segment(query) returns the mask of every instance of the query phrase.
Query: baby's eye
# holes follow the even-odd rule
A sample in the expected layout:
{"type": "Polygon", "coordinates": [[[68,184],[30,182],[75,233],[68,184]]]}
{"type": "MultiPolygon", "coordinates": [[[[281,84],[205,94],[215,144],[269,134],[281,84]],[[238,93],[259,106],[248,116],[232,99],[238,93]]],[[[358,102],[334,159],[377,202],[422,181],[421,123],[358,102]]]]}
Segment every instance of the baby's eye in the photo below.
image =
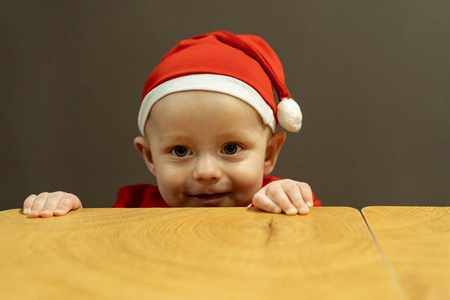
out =
{"type": "Polygon", "coordinates": [[[233,155],[235,154],[242,149],[242,147],[235,143],[227,143],[223,148],[222,152],[228,155],[233,155]]]}
{"type": "Polygon", "coordinates": [[[183,157],[189,154],[190,152],[187,147],[181,146],[175,146],[175,147],[171,149],[170,153],[177,156],[178,157],[183,157]]]}

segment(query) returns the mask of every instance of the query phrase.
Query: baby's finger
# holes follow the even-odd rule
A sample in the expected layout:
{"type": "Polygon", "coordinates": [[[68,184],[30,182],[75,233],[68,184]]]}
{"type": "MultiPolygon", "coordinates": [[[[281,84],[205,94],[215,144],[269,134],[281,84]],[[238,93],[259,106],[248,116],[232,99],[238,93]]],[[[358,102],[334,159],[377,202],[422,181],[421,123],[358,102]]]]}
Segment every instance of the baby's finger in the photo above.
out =
{"type": "Polygon", "coordinates": [[[253,196],[252,202],[254,206],[262,210],[273,213],[281,213],[282,209],[277,205],[269,198],[267,196],[263,191],[260,191],[253,196]]]}
{"type": "Polygon", "coordinates": [[[297,185],[301,191],[302,197],[304,201],[308,207],[313,207],[313,199],[312,190],[310,186],[307,183],[303,182],[298,182],[297,185]]]}
{"type": "Polygon", "coordinates": [[[30,210],[28,213],[28,217],[30,218],[34,218],[39,217],[41,212],[46,204],[49,193],[41,193],[36,197],[30,210]]]}
{"type": "Polygon", "coordinates": [[[52,217],[56,208],[57,208],[64,194],[63,192],[56,192],[48,194],[47,200],[41,212],[40,211],[40,216],[45,218],[52,217]]]}
{"type": "Polygon", "coordinates": [[[55,216],[59,216],[67,214],[67,213],[73,209],[77,209],[82,207],[82,206],[81,202],[78,197],[72,194],[66,193],[64,195],[56,208],[53,213],[55,216]]]}
{"type": "Polygon", "coordinates": [[[297,209],[291,202],[285,191],[281,186],[277,185],[269,187],[266,191],[267,196],[277,205],[288,215],[293,215],[297,214],[298,210],[297,209]]]}
{"type": "Polygon", "coordinates": [[[29,214],[30,211],[32,207],[37,196],[38,195],[33,194],[31,195],[29,195],[25,200],[23,206],[23,214],[29,214]]]}
{"type": "Polygon", "coordinates": [[[308,214],[309,210],[308,206],[305,202],[301,192],[300,189],[295,182],[290,183],[292,184],[288,184],[284,186],[283,187],[285,193],[289,198],[291,203],[295,206],[299,214],[308,214]]]}

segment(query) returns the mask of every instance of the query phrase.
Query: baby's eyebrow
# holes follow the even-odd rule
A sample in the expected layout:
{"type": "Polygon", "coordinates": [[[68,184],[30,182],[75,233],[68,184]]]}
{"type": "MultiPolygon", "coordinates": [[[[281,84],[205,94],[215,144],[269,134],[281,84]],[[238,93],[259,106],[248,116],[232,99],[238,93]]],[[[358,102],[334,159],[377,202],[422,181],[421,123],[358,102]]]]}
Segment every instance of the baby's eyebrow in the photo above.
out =
{"type": "Polygon", "coordinates": [[[186,134],[174,133],[167,133],[160,135],[160,139],[162,142],[169,141],[180,141],[192,139],[194,136],[186,134]]]}
{"type": "Polygon", "coordinates": [[[231,130],[222,132],[217,135],[218,138],[236,140],[245,140],[250,138],[254,138],[259,135],[261,138],[265,137],[265,134],[260,134],[255,130],[249,130],[242,129],[238,130],[231,130]]]}

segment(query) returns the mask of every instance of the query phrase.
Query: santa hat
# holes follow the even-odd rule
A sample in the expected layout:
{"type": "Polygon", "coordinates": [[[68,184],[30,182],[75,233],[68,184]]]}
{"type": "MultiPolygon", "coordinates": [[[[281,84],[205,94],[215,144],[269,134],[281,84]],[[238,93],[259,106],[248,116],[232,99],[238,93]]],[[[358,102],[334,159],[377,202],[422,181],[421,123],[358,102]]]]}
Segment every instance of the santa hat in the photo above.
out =
{"type": "Polygon", "coordinates": [[[285,85],[285,79],[282,64],[274,51],[262,38],[252,35],[237,35],[224,31],[218,31],[207,34],[199,35],[187,40],[182,41],[164,56],[161,62],[150,75],[144,88],[143,97],[138,119],[139,130],[144,134],[144,127],[152,107],[156,102],[165,96],[176,92],[192,90],[201,90],[218,92],[230,95],[240,99],[253,107],[260,115],[263,121],[274,131],[278,120],[282,127],[289,131],[296,132],[300,130],[302,121],[302,113],[297,103],[291,99],[289,91],[285,85]],[[280,104],[276,105],[272,85],[278,95],[280,104]]]}

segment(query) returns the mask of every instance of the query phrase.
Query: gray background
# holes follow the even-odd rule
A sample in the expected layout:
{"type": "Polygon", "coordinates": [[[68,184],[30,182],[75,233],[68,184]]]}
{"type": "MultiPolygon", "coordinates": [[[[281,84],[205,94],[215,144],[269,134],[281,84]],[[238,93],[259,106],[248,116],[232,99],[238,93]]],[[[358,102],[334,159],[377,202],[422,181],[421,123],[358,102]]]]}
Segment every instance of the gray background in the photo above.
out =
{"type": "Polygon", "coordinates": [[[308,182],[325,205],[362,207],[370,205],[449,205],[449,153],[450,147],[449,104],[450,2],[430,0],[355,1],[315,0],[246,1],[240,0],[216,1],[12,1],[0,1],[1,100],[0,125],[2,146],[0,152],[0,210],[21,207],[24,198],[31,193],[60,190],[70,191],[80,196],[85,207],[112,207],[119,186],[144,182],[155,183],[131,143],[138,132],[136,122],[143,86],[147,77],[163,55],[181,40],[198,34],[219,30],[260,35],[271,44],[284,64],[287,83],[293,97],[300,103],[304,116],[304,126],[299,134],[289,134],[274,175],[308,182]]]}

